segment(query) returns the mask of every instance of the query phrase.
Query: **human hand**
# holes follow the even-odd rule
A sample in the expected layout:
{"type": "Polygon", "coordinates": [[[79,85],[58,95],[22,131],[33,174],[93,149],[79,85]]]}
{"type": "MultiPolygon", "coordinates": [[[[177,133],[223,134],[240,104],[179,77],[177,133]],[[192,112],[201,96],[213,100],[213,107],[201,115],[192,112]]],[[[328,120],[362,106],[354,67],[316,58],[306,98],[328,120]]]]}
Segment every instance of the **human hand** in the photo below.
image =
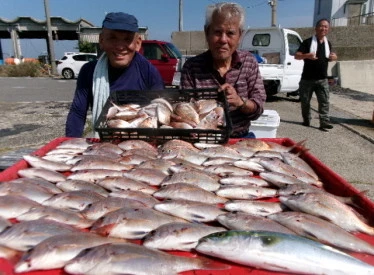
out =
{"type": "Polygon", "coordinates": [[[331,61],[336,60],[337,60],[337,56],[336,53],[332,52],[331,52],[329,56],[329,60],[333,60],[331,61]]]}
{"type": "Polygon", "coordinates": [[[311,52],[306,54],[306,58],[312,60],[316,60],[319,58],[317,57],[315,52],[311,52]]]}
{"type": "Polygon", "coordinates": [[[231,85],[227,83],[226,83],[219,87],[218,91],[220,92],[224,92],[226,96],[226,99],[228,103],[230,106],[239,107],[244,103],[242,99],[237,93],[234,87],[231,85]]]}

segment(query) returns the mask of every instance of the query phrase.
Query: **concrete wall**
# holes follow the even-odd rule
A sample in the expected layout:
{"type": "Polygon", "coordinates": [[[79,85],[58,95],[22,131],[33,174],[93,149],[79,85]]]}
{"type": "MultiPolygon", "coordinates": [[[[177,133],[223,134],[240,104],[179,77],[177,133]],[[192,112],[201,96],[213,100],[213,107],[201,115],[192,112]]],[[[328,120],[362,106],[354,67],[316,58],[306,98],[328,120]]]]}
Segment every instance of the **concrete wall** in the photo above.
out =
{"type": "Polygon", "coordinates": [[[361,61],[341,61],[337,62],[337,68],[340,86],[345,88],[349,88],[355,90],[369,93],[374,95],[374,60],[363,60],[361,61]]]}

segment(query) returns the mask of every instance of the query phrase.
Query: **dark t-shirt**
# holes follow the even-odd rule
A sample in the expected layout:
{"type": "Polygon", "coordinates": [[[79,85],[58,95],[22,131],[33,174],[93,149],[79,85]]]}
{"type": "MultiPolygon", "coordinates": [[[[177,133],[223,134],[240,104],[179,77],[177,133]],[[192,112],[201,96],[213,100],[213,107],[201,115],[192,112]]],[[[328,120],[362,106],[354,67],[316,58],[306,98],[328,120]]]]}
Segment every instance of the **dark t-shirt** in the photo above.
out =
{"type": "MultiPolygon", "coordinates": [[[[301,78],[305,80],[317,80],[326,79],[327,77],[328,64],[329,60],[326,56],[325,51],[325,43],[319,43],[317,40],[317,46],[318,44],[316,55],[318,59],[316,60],[304,59],[304,64],[302,76],[301,78]]],[[[305,53],[309,53],[312,40],[312,36],[302,42],[298,50],[300,52],[305,53]]],[[[332,43],[328,42],[330,50],[332,50],[331,44],[332,43]]]]}

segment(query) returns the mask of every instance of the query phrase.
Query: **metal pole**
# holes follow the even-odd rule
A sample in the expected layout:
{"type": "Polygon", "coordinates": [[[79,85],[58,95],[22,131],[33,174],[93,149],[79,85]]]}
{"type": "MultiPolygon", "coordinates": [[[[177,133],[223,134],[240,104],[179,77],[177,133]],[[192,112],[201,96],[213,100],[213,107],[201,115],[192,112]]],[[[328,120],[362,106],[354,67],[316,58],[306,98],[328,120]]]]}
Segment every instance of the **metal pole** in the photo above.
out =
{"type": "Polygon", "coordinates": [[[267,3],[271,6],[272,10],[271,26],[274,27],[276,27],[277,16],[276,12],[278,11],[276,11],[277,5],[277,0],[272,0],[267,3]]]}
{"type": "Polygon", "coordinates": [[[49,60],[51,65],[52,75],[56,75],[57,73],[56,65],[55,60],[54,46],[53,41],[51,23],[49,11],[49,0],[44,0],[45,11],[46,17],[47,28],[48,34],[47,47],[48,45],[48,52],[49,60]]]}
{"type": "Polygon", "coordinates": [[[179,0],[179,31],[183,31],[183,0],[179,0]]]}

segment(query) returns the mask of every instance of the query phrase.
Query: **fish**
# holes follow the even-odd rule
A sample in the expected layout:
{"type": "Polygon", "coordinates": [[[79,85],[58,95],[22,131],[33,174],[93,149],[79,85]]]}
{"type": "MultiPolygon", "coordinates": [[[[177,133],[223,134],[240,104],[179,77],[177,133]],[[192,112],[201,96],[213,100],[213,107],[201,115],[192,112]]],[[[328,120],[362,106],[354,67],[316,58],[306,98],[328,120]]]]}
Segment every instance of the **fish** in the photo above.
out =
{"type": "Polygon", "coordinates": [[[97,184],[95,184],[91,182],[79,180],[68,180],[56,183],[56,186],[60,188],[62,190],[66,192],[73,191],[86,190],[90,190],[104,196],[108,196],[109,191],[105,189],[101,186],[97,184]]]}
{"type": "Polygon", "coordinates": [[[117,197],[108,197],[101,200],[93,202],[87,205],[80,213],[84,218],[95,221],[103,216],[108,213],[124,207],[150,207],[142,202],[134,199],[117,197]]]}
{"type": "Polygon", "coordinates": [[[68,171],[70,170],[72,166],[67,164],[62,163],[44,159],[38,156],[30,155],[24,155],[23,158],[31,167],[38,168],[43,168],[55,171],[62,172],[68,171]]]}
{"type": "Polygon", "coordinates": [[[95,143],[84,151],[84,152],[81,153],[84,155],[94,155],[98,154],[111,155],[109,154],[117,155],[121,155],[123,152],[123,150],[117,145],[113,143],[107,142],[102,142],[100,143],[95,143]]]}
{"type": "Polygon", "coordinates": [[[66,209],[60,209],[47,206],[40,205],[32,208],[28,211],[16,217],[18,221],[25,221],[36,220],[41,218],[56,221],[73,226],[77,228],[83,229],[87,228],[91,226],[93,222],[86,219],[84,216],[77,212],[66,209]]]}
{"type": "MultiPolygon", "coordinates": [[[[126,172],[122,171],[115,170],[101,169],[89,169],[85,170],[80,170],[73,173],[66,177],[67,180],[80,180],[92,182],[94,183],[108,177],[121,177],[126,172]]],[[[58,180],[61,181],[65,181],[63,180],[58,180]]]]}
{"type": "Polygon", "coordinates": [[[303,181],[291,175],[290,175],[283,173],[277,172],[265,171],[259,173],[260,178],[261,178],[280,188],[290,185],[295,184],[299,185],[301,184],[310,185],[303,181]]]}
{"type": "Polygon", "coordinates": [[[21,177],[34,178],[41,178],[54,183],[65,180],[66,176],[59,172],[43,168],[26,168],[24,169],[18,170],[17,174],[21,177]]]}
{"type": "Polygon", "coordinates": [[[289,208],[279,202],[256,201],[244,200],[231,200],[227,202],[226,202],[224,206],[225,209],[232,212],[239,211],[240,211],[254,215],[265,216],[275,213],[282,212],[280,211],[288,210],[289,208]]]}
{"type": "Polygon", "coordinates": [[[161,187],[160,189],[153,194],[153,196],[159,199],[181,199],[193,201],[202,201],[210,204],[214,204],[225,203],[227,199],[219,196],[209,191],[203,189],[194,185],[189,184],[185,183],[176,183],[161,187]]]}
{"type": "Polygon", "coordinates": [[[91,154],[93,155],[76,155],[72,158],[66,161],[66,164],[68,164],[74,165],[78,162],[82,160],[89,160],[94,161],[100,158],[100,160],[105,161],[120,161],[121,157],[121,155],[115,154],[105,154],[107,155],[101,154],[97,155],[91,154]]]}
{"type": "Polygon", "coordinates": [[[208,174],[198,170],[194,171],[191,171],[174,173],[166,178],[165,178],[161,184],[161,186],[164,186],[176,183],[186,183],[194,185],[208,191],[215,191],[219,189],[220,185],[217,179],[208,175],[208,174]]]}
{"type": "Polygon", "coordinates": [[[230,176],[253,176],[253,172],[246,169],[241,168],[231,165],[221,164],[223,165],[214,165],[208,166],[204,168],[204,171],[218,175],[221,177],[230,176]]]}
{"type": "Polygon", "coordinates": [[[159,186],[163,181],[166,177],[166,175],[161,171],[157,169],[137,168],[132,169],[132,170],[124,172],[123,176],[127,178],[135,180],[146,183],[152,186],[159,186]]]}
{"type": "Polygon", "coordinates": [[[201,165],[209,158],[206,156],[204,156],[195,151],[185,147],[180,147],[178,148],[174,148],[169,150],[165,150],[160,153],[159,155],[161,159],[173,160],[174,159],[182,159],[182,160],[190,162],[197,165],[201,165]]]}
{"type": "Polygon", "coordinates": [[[26,252],[20,260],[13,266],[16,273],[35,271],[33,270],[48,270],[62,268],[77,256],[82,251],[85,249],[109,243],[124,243],[126,240],[120,239],[108,238],[86,232],[78,232],[73,234],[69,233],[52,236],[39,243],[30,250],[26,252]]]}
{"type": "Polygon", "coordinates": [[[320,178],[319,177],[312,167],[297,154],[295,154],[288,152],[282,152],[281,155],[284,162],[294,167],[302,170],[310,175],[315,179],[317,180],[320,178]]]}
{"type": "Polygon", "coordinates": [[[218,189],[218,190],[214,192],[219,196],[224,197],[228,199],[248,199],[250,200],[276,197],[277,195],[277,190],[275,189],[264,187],[252,186],[226,185],[228,186],[223,186],[218,189]]]}
{"type": "Polygon", "coordinates": [[[287,234],[296,234],[295,232],[280,223],[266,217],[256,215],[252,215],[247,213],[241,212],[237,212],[233,213],[226,213],[218,216],[217,220],[220,224],[224,226],[230,230],[242,230],[246,231],[257,230],[262,230],[274,232],[279,232],[287,234]]]}
{"type": "Polygon", "coordinates": [[[223,126],[224,122],[224,118],[218,110],[213,110],[203,116],[199,116],[200,122],[193,128],[200,129],[204,129],[219,130],[219,128],[223,126]]]}
{"type": "Polygon", "coordinates": [[[71,191],[53,195],[52,197],[47,200],[43,201],[42,205],[63,209],[69,209],[75,211],[80,211],[84,209],[87,205],[91,203],[105,198],[105,196],[103,196],[98,193],[88,190],[79,190],[77,191],[71,191]]]}
{"type": "Polygon", "coordinates": [[[223,185],[250,185],[268,187],[272,185],[268,182],[262,179],[257,177],[239,176],[229,176],[222,178],[218,181],[223,185]]]}
{"type": "Polygon", "coordinates": [[[319,187],[323,187],[323,183],[302,170],[299,169],[285,163],[281,160],[276,158],[272,159],[264,159],[260,160],[260,164],[268,170],[272,171],[273,172],[283,173],[289,175],[291,175],[302,181],[306,183],[315,185],[319,187]]]}
{"type": "Polygon", "coordinates": [[[175,164],[172,160],[158,159],[149,159],[151,160],[147,160],[139,164],[137,167],[140,168],[157,169],[161,171],[166,175],[170,175],[170,170],[169,170],[171,166],[175,165],[175,164]]]}
{"type": "Polygon", "coordinates": [[[145,149],[157,153],[157,148],[148,142],[141,140],[137,140],[131,139],[133,140],[125,140],[118,143],[118,147],[122,149],[124,151],[126,151],[134,149],[145,149]]]}
{"type": "Polygon", "coordinates": [[[46,188],[40,185],[37,185],[30,182],[26,183],[18,181],[14,181],[12,182],[4,182],[0,183],[0,196],[3,195],[19,195],[39,203],[41,203],[55,195],[56,194],[51,192],[46,188]]]}
{"type": "Polygon", "coordinates": [[[154,103],[156,103],[158,105],[163,105],[172,113],[173,111],[173,107],[171,103],[170,105],[170,102],[163,98],[156,98],[151,100],[151,104],[154,103]]]}
{"type": "Polygon", "coordinates": [[[213,233],[200,239],[196,247],[197,251],[203,254],[223,259],[250,267],[261,269],[287,273],[308,274],[374,274],[374,267],[334,248],[300,236],[275,232],[263,231],[243,231],[230,230],[226,231],[213,233]]]}
{"type": "MultiPolygon", "coordinates": [[[[127,154],[126,156],[122,156],[121,160],[118,162],[121,164],[130,166],[134,167],[137,166],[145,161],[153,159],[148,156],[147,157],[147,152],[142,152],[144,153],[134,154],[127,154]]],[[[142,149],[135,149],[137,150],[141,150],[142,149]]],[[[146,151],[147,150],[142,150],[144,151],[146,151]]],[[[131,169],[126,169],[129,170],[131,169]]]]}
{"type": "Polygon", "coordinates": [[[153,194],[156,190],[155,188],[149,185],[148,184],[137,180],[124,177],[107,177],[97,182],[96,184],[104,188],[113,192],[114,191],[121,191],[125,190],[140,191],[147,194],[153,194]]]}
{"type": "Polygon", "coordinates": [[[90,248],[76,257],[64,267],[64,271],[70,274],[110,275],[121,274],[131,274],[176,275],[184,271],[193,270],[212,270],[227,269],[230,267],[226,264],[217,263],[204,257],[195,258],[178,256],[154,249],[148,248],[144,246],[129,243],[127,244],[106,244],[90,248]],[[104,262],[102,259],[106,259],[104,262]]]}
{"type": "Polygon", "coordinates": [[[109,197],[117,197],[130,199],[138,201],[145,205],[149,207],[153,207],[155,204],[160,202],[159,200],[152,195],[144,193],[145,192],[130,190],[122,190],[120,191],[112,191],[109,195],[109,197]]]}
{"type": "Polygon", "coordinates": [[[273,220],[287,227],[291,230],[302,236],[311,238],[321,242],[335,247],[344,249],[346,250],[374,255],[374,246],[350,233],[338,226],[330,222],[310,214],[293,211],[277,213],[268,216],[268,218],[273,220]]]}
{"type": "Polygon", "coordinates": [[[271,149],[270,145],[266,142],[259,139],[242,139],[234,143],[229,145],[230,147],[238,149],[245,148],[249,148],[255,151],[269,150],[271,149]]]}
{"type": "Polygon", "coordinates": [[[260,164],[254,161],[248,160],[238,160],[233,162],[233,165],[236,167],[248,170],[253,172],[257,172],[259,173],[265,171],[265,168],[260,164]]]}
{"type": "Polygon", "coordinates": [[[68,139],[63,141],[55,147],[57,148],[55,149],[62,149],[66,148],[71,149],[78,148],[76,149],[81,149],[85,150],[93,144],[94,143],[86,138],[70,138],[68,139]]]}
{"type": "Polygon", "coordinates": [[[124,207],[105,214],[94,223],[89,231],[104,236],[128,239],[141,239],[151,231],[163,224],[174,222],[188,222],[180,218],[166,214],[150,208],[142,207],[124,207]]]}
{"type": "Polygon", "coordinates": [[[72,166],[70,170],[73,172],[82,170],[99,169],[103,169],[121,171],[126,171],[130,170],[134,168],[134,165],[130,164],[126,164],[119,162],[118,162],[111,160],[102,160],[99,158],[95,158],[97,159],[83,159],[79,161],[72,166]]]}
{"type": "Polygon", "coordinates": [[[10,195],[4,195],[0,196],[0,217],[1,217],[5,219],[9,219],[16,218],[24,213],[25,213],[34,207],[40,206],[40,203],[39,203],[35,201],[19,195],[12,195],[8,194],[10,195]]]}
{"type": "Polygon", "coordinates": [[[220,208],[215,205],[203,202],[192,201],[179,199],[174,200],[165,200],[161,202],[154,205],[153,208],[161,212],[181,218],[191,222],[200,222],[198,223],[206,222],[210,222],[215,221],[216,217],[219,215],[226,213],[226,211],[220,208]]]}
{"type": "Polygon", "coordinates": [[[108,128],[131,128],[131,124],[128,122],[124,120],[120,119],[111,119],[106,121],[108,128]]]}
{"type": "Polygon", "coordinates": [[[209,158],[201,164],[204,166],[219,165],[225,164],[229,165],[233,164],[233,162],[237,159],[234,159],[226,157],[212,157],[214,158],[209,158]]]}
{"type": "Polygon", "coordinates": [[[215,108],[219,107],[218,104],[217,100],[213,99],[200,99],[198,100],[194,100],[190,103],[192,103],[192,105],[197,112],[197,113],[202,114],[208,113],[215,109],[215,108]]]}
{"type": "Polygon", "coordinates": [[[217,147],[213,147],[207,148],[200,150],[199,154],[206,156],[210,158],[220,157],[224,157],[233,159],[238,160],[243,158],[241,154],[236,150],[230,147],[226,146],[221,146],[217,147]]]}
{"type": "Polygon", "coordinates": [[[42,241],[52,236],[67,233],[76,233],[81,232],[81,229],[76,228],[72,226],[61,223],[56,221],[44,219],[37,219],[39,220],[24,221],[18,222],[20,223],[15,223],[10,227],[3,231],[0,235],[0,245],[3,245],[7,247],[21,251],[26,251],[33,247],[42,241]]]}
{"type": "Polygon", "coordinates": [[[9,219],[1,216],[0,217],[0,232],[4,231],[7,227],[11,226],[13,224],[8,220],[9,219]]]}
{"type": "Polygon", "coordinates": [[[199,124],[200,120],[199,115],[190,103],[184,102],[179,102],[175,104],[174,109],[174,113],[179,116],[189,121],[191,121],[197,124],[199,124]]]}
{"type": "Polygon", "coordinates": [[[221,144],[213,143],[212,143],[196,142],[192,144],[197,148],[201,150],[202,149],[204,149],[214,147],[218,147],[222,146],[221,144]]]}
{"type": "Polygon", "coordinates": [[[194,223],[187,223],[173,222],[162,225],[148,233],[144,238],[143,243],[145,247],[157,249],[162,250],[169,250],[190,251],[194,249],[197,244],[198,240],[203,237],[212,233],[226,231],[224,227],[213,226],[209,226],[204,224],[194,223]]]}
{"type": "Polygon", "coordinates": [[[374,228],[361,219],[352,209],[352,208],[333,197],[322,192],[315,192],[313,193],[304,193],[288,196],[280,196],[279,200],[288,207],[293,210],[302,212],[317,216],[329,221],[341,227],[350,232],[361,232],[374,236],[374,228]]]}
{"type": "Polygon", "coordinates": [[[172,150],[182,148],[189,149],[194,152],[198,152],[201,151],[192,144],[186,141],[178,139],[172,139],[170,140],[169,140],[164,143],[157,148],[159,153],[161,154],[163,153],[167,153],[172,150]]]}
{"type": "Polygon", "coordinates": [[[167,105],[163,104],[158,104],[156,108],[156,114],[157,120],[160,124],[165,125],[170,125],[171,117],[171,115],[173,111],[169,109],[167,105]]]}
{"type": "Polygon", "coordinates": [[[9,181],[8,180],[9,184],[18,183],[25,185],[26,184],[34,184],[40,186],[44,188],[49,192],[54,194],[61,193],[62,191],[60,188],[56,187],[56,184],[48,181],[44,179],[40,178],[18,178],[9,181]]]}
{"type": "Polygon", "coordinates": [[[133,148],[135,149],[130,149],[126,150],[121,154],[122,158],[118,161],[123,161],[123,157],[130,156],[135,156],[133,155],[139,156],[146,157],[149,159],[157,159],[158,155],[158,151],[156,149],[152,150],[150,150],[147,148],[133,148]]]}

